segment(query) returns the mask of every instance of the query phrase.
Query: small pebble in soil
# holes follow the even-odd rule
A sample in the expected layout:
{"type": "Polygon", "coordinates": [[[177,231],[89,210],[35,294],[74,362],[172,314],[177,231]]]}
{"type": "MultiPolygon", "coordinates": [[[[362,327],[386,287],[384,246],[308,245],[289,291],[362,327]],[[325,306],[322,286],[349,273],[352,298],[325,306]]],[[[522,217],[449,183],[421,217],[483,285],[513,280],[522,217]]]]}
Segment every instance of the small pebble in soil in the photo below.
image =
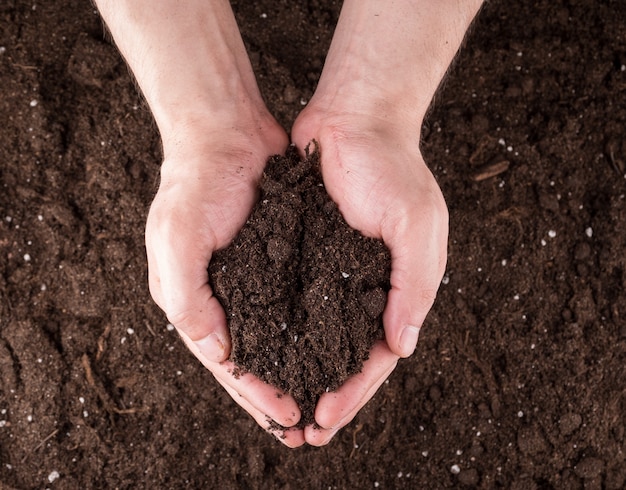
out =
{"type": "Polygon", "coordinates": [[[59,472],[55,470],[48,475],[48,480],[51,484],[52,483],[57,480],[60,476],[59,472]]]}
{"type": "Polygon", "coordinates": [[[348,226],[327,193],[322,181],[317,150],[301,160],[295,147],[291,145],[285,157],[277,156],[271,158],[264,174],[259,201],[243,229],[229,247],[215,253],[209,266],[209,277],[214,291],[227,313],[232,340],[231,359],[237,367],[235,374],[249,372],[293,397],[302,411],[299,427],[314,423],[314,410],[319,396],[329,390],[334,391],[350,376],[360,371],[374,342],[384,337],[381,318],[389,288],[390,254],[381,241],[366,237],[348,226]]]}

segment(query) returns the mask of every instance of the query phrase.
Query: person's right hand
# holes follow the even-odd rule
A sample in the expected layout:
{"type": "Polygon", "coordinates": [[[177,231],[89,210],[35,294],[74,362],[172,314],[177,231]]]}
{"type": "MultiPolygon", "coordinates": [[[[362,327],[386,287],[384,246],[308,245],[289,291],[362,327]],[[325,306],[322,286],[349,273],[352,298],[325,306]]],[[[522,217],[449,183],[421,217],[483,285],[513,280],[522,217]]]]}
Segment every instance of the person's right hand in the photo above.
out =
{"type": "MultiPolygon", "coordinates": [[[[165,137],[164,160],[161,171],[161,184],[150,209],[146,227],[146,245],[149,269],[149,287],[155,302],[162,308],[189,348],[233,398],[241,406],[266,430],[270,430],[270,419],[287,428],[297,424],[301,412],[291,396],[277,396],[277,389],[248,373],[237,378],[232,375],[233,364],[227,360],[231,344],[224,310],[210,288],[207,268],[214,251],[228,245],[243,226],[251,211],[257,196],[258,183],[268,157],[284,151],[288,142],[286,133],[272,120],[263,124],[204,130],[183,131],[178,135],[165,137]]],[[[304,443],[303,431],[290,430],[276,435],[286,446],[295,447],[304,443]]]]}

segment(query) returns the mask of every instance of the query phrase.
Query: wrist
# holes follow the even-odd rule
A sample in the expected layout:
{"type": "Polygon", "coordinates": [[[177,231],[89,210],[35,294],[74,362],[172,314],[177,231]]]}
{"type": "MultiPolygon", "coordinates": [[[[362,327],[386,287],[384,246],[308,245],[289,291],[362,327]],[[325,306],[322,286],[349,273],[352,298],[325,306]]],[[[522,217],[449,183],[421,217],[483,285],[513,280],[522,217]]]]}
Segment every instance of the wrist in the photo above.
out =
{"type": "MultiPolygon", "coordinates": [[[[168,160],[190,152],[196,154],[226,151],[231,148],[243,148],[255,143],[262,147],[272,147],[275,141],[283,142],[286,137],[284,131],[269,112],[261,99],[253,100],[241,94],[222,105],[201,102],[194,106],[177,107],[177,110],[154,111],[163,146],[164,159],[168,160]]],[[[285,148],[281,147],[275,151],[280,152],[285,148]]]]}
{"type": "Polygon", "coordinates": [[[430,104],[430,100],[422,99],[411,101],[405,96],[371,86],[364,82],[356,81],[356,83],[349,82],[325,91],[319,89],[308,105],[304,112],[317,113],[324,119],[324,124],[352,126],[356,125],[373,130],[383,130],[391,132],[398,136],[406,134],[413,138],[419,137],[423,120],[430,104]]]}
{"type": "Polygon", "coordinates": [[[181,139],[175,134],[198,133],[194,127],[210,131],[218,126],[229,127],[246,120],[265,119],[263,114],[264,105],[242,40],[228,0],[187,0],[182,7],[179,0],[97,0],[102,16],[106,22],[117,45],[131,69],[153,114],[167,148],[171,139],[181,139]]]}
{"type": "Polygon", "coordinates": [[[437,89],[458,49],[473,18],[480,6],[482,0],[442,0],[438,3],[427,0],[393,0],[383,6],[378,0],[345,0],[313,102],[319,107],[343,111],[347,110],[367,114],[374,114],[380,118],[420,127],[437,89]]]}

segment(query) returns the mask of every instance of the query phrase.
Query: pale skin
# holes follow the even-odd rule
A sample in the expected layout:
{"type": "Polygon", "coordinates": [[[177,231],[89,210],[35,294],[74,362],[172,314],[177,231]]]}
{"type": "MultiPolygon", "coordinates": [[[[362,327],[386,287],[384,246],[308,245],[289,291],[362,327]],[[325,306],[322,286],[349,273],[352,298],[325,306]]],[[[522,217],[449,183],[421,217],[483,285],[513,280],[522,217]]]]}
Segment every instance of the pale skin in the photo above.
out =
{"type": "MultiPolygon", "coordinates": [[[[448,231],[447,207],[437,183],[422,158],[419,146],[421,125],[431,101],[482,2],[477,0],[345,0],[316,93],[296,121],[290,138],[301,150],[314,138],[319,144],[324,185],[350,226],[385,242],[392,254],[391,288],[383,317],[385,340],[375,344],[362,370],[334,392],[322,395],[314,412],[319,429],[312,426],[275,433],[286,446],[324,445],[358,413],[392,372],[400,358],[413,354],[422,324],[433,303],[445,269],[448,231]]],[[[225,313],[210,289],[207,266],[214,251],[228,245],[245,223],[257,196],[257,185],[268,157],[284,152],[290,139],[264,105],[228,0],[96,0],[97,5],[120,50],[132,70],[151,109],[162,137],[164,157],[159,188],[145,225],[150,292],[193,353],[227,391],[262,427],[269,430],[270,418],[286,428],[296,425],[301,415],[298,406],[290,396],[276,397],[276,389],[249,374],[236,379],[231,375],[230,338],[225,313]]]]}

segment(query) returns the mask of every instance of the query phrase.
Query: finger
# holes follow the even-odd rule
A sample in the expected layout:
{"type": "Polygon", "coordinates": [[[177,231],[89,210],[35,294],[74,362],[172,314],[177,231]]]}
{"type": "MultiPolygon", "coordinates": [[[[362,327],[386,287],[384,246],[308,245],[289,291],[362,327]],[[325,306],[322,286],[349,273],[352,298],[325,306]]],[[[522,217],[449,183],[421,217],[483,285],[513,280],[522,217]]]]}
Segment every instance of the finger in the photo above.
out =
{"type": "Polygon", "coordinates": [[[384,341],[378,341],[372,348],[369,359],[364,363],[362,371],[351,377],[335,392],[324,393],[320,398],[315,411],[315,419],[318,425],[325,429],[335,429],[343,426],[350,422],[354,416],[370,399],[396,366],[399,357],[391,351],[384,341]]]}
{"type": "Polygon", "coordinates": [[[380,377],[380,379],[370,387],[358,404],[355,406],[338,422],[336,426],[331,429],[317,428],[310,426],[306,427],[304,435],[307,443],[316,446],[322,446],[328,444],[339,431],[341,429],[350,423],[357,414],[363,407],[374,395],[382,384],[388,377],[396,366],[394,365],[380,377]]]}
{"type": "Polygon", "coordinates": [[[232,373],[235,366],[229,361],[209,367],[219,383],[233,389],[239,394],[238,398],[242,398],[246,400],[259,411],[268,416],[279,424],[285,427],[290,427],[296,424],[300,418],[300,411],[298,406],[294,399],[249,373],[243,374],[235,377],[232,373]]]}
{"type": "MultiPolygon", "coordinates": [[[[384,363],[381,358],[379,367],[383,372],[369,373],[370,378],[362,386],[349,386],[350,381],[340,388],[338,392],[345,389],[346,390],[345,397],[330,397],[326,400],[320,399],[318,407],[321,411],[328,410],[328,416],[332,412],[338,413],[338,408],[346,409],[339,415],[334,415],[341,418],[335,422],[329,419],[326,423],[334,423],[333,428],[328,428],[309,426],[305,427],[304,436],[307,443],[314,446],[322,446],[328,444],[339,431],[341,429],[351,422],[364,405],[371,399],[382,384],[388,377],[396,366],[398,357],[392,354],[391,358],[386,360],[392,363],[384,368],[384,363]],[[350,398],[350,392],[355,392],[357,396],[345,402],[345,405],[341,405],[346,398],[350,398]],[[330,404],[335,403],[339,405],[323,407],[326,403],[330,404]]],[[[387,347],[383,346],[385,350],[390,353],[387,347]]],[[[318,413],[316,409],[316,418],[318,413]]]]}
{"type": "Polygon", "coordinates": [[[324,446],[330,443],[330,442],[339,431],[343,427],[339,427],[332,429],[326,429],[310,425],[304,428],[304,435],[305,441],[310,445],[318,447],[324,446]]]}
{"type": "Polygon", "coordinates": [[[188,338],[192,339],[204,356],[212,361],[219,362],[227,358],[230,352],[230,340],[224,310],[209,286],[207,268],[211,257],[213,240],[203,239],[202,235],[185,228],[182,221],[168,215],[159,220],[153,215],[159,212],[151,210],[146,230],[146,248],[148,257],[150,290],[156,303],[164,310],[169,320],[180,332],[184,332],[188,338]]]}
{"type": "Polygon", "coordinates": [[[278,440],[286,446],[292,448],[299,447],[305,443],[304,432],[302,429],[283,429],[276,427],[271,418],[262,411],[259,410],[237,392],[237,390],[225,383],[218,380],[234,400],[247,412],[251,415],[258,425],[274,436],[278,440]]]}
{"type": "Polygon", "coordinates": [[[229,361],[218,363],[210,361],[199,352],[198,347],[182,332],[181,337],[191,351],[214,376],[221,385],[237,394],[233,398],[239,403],[242,399],[256,410],[269,417],[284,427],[290,427],[294,425],[300,420],[301,414],[299,407],[292,397],[281,392],[276,388],[266,383],[249,373],[242,374],[236,378],[233,374],[236,365],[229,361]]]}
{"type": "Polygon", "coordinates": [[[421,327],[436,298],[437,291],[445,270],[447,252],[448,214],[442,197],[439,205],[421,209],[421,213],[414,218],[414,222],[403,229],[396,228],[390,238],[384,238],[392,256],[392,270],[390,278],[391,288],[388,294],[387,303],[383,316],[383,322],[385,329],[385,336],[390,349],[401,357],[409,357],[415,349],[421,327]]]}

